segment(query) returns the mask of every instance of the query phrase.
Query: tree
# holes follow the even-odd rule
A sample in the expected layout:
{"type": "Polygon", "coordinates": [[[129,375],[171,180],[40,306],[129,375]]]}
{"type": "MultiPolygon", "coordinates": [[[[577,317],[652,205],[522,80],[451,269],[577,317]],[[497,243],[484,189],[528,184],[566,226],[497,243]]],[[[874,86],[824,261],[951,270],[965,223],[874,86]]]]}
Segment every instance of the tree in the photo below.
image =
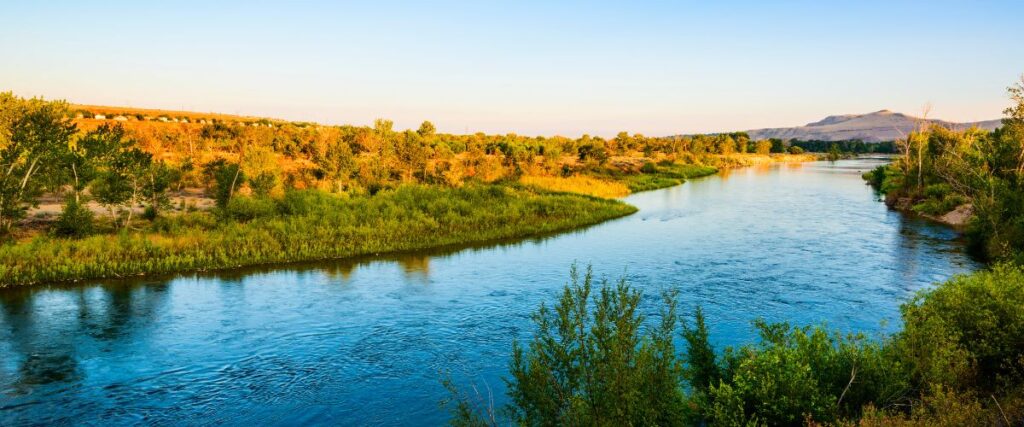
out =
{"type": "Polygon", "coordinates": [[[182,174],[181,170],[170,166],[162,161],[151,163],[147,169],[146,167],[142,191],[142,195],[148,201],[148,206],[146,212],[150,220],[155,219],[159,214],[159,212],[170,206],[170,201],[167,195],[168,190],[176,183],[181,180],[182,174]]]}
{"type": "Polygon", "coordinates": [[[842,158],[842,152],[837,144],[831,144],[827,154],[827,158],[830,162],[834,162],[842,158]]]}
{"type": "Polygon", "coordinates": [[[1008,88],[1009,95],[1014,104],[1003,111],[1007,117],[1003,119],[1004,131],[1008,138],[1019,142],[1019,153],[1017,157],[1017,173],[1024,176],[1024,76],[1022,76],[1019,82],[1008,88]]]}
{"type": "Polygon", "coordinates": [[[717,150],[719,154],[727,155],[735,153],[736,144],[735,140],[729,136],[725,135],[718,138],[717,150]]]}
{"type": "Polygon", "coordinates": [[[335,182],[334,188],[339,191],[343,188],[344,184],[349,181],[353,173],[356,169],[356,158],[351,146],[344,138],[338,137],[328,139],[324,139],[317,141],[313,148],[314,149],[312,157],[314,161],[323,174],[323,178],[335,182]]]}
{"type": "Polygon", "coordinates": [[[786,144],[782,139],[773,138],[769,140],[771,143],[771,152],[776,153],[786,153],[786,144]]]}
{"type": "Polygon", "coordinates": [[[105,124],[85,134],[74,143],[72,148],[62,159],[62,173],[69,175],[62,179],[70,184],[75,202],[82,202],[81,194],[103,171],[111,166],[120,152],[132,148],[134,141],[129,138],[123,127],[105,124]]]}
{"type": "Polygon", "coordinates": [[[434,136],[436,133],[436,129],[434,124],[429,121],[424,121],[420,126],[417,132],[420,136],[425,138],[434,136]]]}
{"type": "Polygon", "coordinates": [[[234,194],[236,187],[244,183],[246,178],[238,163],[230,163],[223,159],[219,159],[207,164],[204,169],[205,173],[213,182],[214,197],[216,204],[219,208],[225,208],[234,194]]]}
{"type": "Polygon", "coordinates": [[[429,149],[424,142],[418,133],[410,131],[405,131],[396,143],[395,152],[399,165],[405,180],[410,181],[419,174],[421,178],[425,176],[425,170],[430,156],[429,149]]]}
{"type": "Polygon", "coordinates": [[[119,211],[123,211],[126,215],[121,226],[126,227],[130,224],[135,208],[143,196],[144,189],[147,179],[147,174],[152,164],[152,156],[136,147],[133,139],[123,139],[124,131],[118,126],[115,132],[108,134],[112,140],[107,142],[118,148],[110,156],[98,178],[91,187],[91,193],[96,200],[108,208],[116,225],[119,211]]]}
{"type": "Polygon", "coordinates": [[[70,138],[76,133],[76,128],[69,118],[70,110],[66,102],[49,102],[38,98],[28,99],[19,98],[8,92],[0,93],[0,234],[8,234],[18,220],[24,216],[29,206],[35,206],[37,198],[48,184],[54,188],[60,184],[53,179],[61,174],[52,174],[60,164],[60,159],[68,155],[70,138]]]}
{"type": "Polygon", "coordinates": [[[767,155],[771,152],[772,145],[771,141],[767,140],[758,140],[755,144],[755,150],[756,154],[763,155],[767,155]]]}

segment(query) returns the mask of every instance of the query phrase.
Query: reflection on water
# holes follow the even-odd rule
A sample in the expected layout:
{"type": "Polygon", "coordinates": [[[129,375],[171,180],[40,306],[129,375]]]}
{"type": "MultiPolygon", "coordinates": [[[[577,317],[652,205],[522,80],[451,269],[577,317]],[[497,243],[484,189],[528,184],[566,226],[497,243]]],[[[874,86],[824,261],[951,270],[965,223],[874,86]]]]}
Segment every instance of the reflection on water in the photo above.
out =
{"type": "Polygon", "coordinates": [[[440,424],[446,416],[436,403],[446,395],[439,381],[440,372],[451,372],[456,382],[490,386],[499,405],[504,402],[502,379],[512,338],[526,338],[531,331],[529,315],[540,302],[555,300],[571,262],[592,263],[599,276],[624,276],[647,293],[641,310],[655,315],[660,289],[680,289],[684,307],[705,306],[718,347],[752,340],[751,320],[825,323],[843,330],[880,334],[898,328],[898,305],[917,290],[978,265],[963,256],[954,231],[888,211],[859,177],[878,161],[856,160],[740,169],[668,189],[632,195],[627,200],[641,209],[637,214],[572,233],[398,255],[189,275],[163,279],[10,290],[0,293],[0,425],[40,423],[291,425],[298,424],[440,424]]]}

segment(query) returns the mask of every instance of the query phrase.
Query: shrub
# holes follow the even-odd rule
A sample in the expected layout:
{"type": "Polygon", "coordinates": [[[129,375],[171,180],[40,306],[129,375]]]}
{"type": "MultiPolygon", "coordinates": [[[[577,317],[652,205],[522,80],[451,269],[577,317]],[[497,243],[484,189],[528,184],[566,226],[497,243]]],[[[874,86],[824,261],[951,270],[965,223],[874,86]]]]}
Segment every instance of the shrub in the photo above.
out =
{"type": "Polygon", "coordinates": [[[142,217],[147,220],[152,221],[156,219],[159,215],[159,211],[156,207],[152,205],[147,205],[143,212],[142,217]]]}
{"type": "Polygon", "coordinates": [[[277,205],[274,200],[264,197],[234,197],[228,203],[224,211],[227,217],[237,221],[246,222],[259,218],[270,217],[276,215],[278,211],[277,205]]]}
{"type": "Polygon", "coordinates": [[[54,225],[52,230],[55,235],[63,237],[83,237],[91,234],[94,230],[94,213],[74,198],[69,198],[65,204],[62,211],[54,225]]]}
{"type": "Polygon", "coordinates": [[[658,169],[654,163],[648,161],[643,164],[640,169],[641,174],[642,173],[649,174],[657,173],[658,169]]]}
{"type": "Polygon", "coordinates": [[[773,425],[799,425],[807,415],[817,421],[833,421],[845,416],[857,416],[866,403],[887,404],[902,396],[908,388],[907,378],[898,362],[889,355],[883,344],[868,339],[862,335],[841,335],[829,332],[823,327],[791,327],[787,324],[768,324],[757,322],[761,343],[727,351],[723,362],[726,374],[719,384],[711,388],[709,399],[712,405],[706,416],[716,424],[725,424],[740,419],[773,425]]]}
{"type": "Polygon", "coordinates": [[[898,340],[902,357],[908,363],[915,378],[921,384],[941,384],[956,388],[977,387],[986,390],[997,388],[1001,381],[1019,381],[1024,379],[1024,287],[1024,270],[1019,266],[1000,264],[987,271],[978,272],[968,276],[958,276],[933,289],[922,292],[901,308],[905,326],[898,340]]]}
{"type": "MultiPolygon", "coordinates": [[[[570,284],[566,286],[558,303],[552,309],[544,305],[532,316],[538,332],[526,347],[514,342],[508,393],[514,403],[506,409],[516,425],[679,425],[685,422],[684,396],[677,382],[682,368],[676,356],[673,340],[677,324],[674,297],[666,294],[666,303],[657,324],[644,328],[645,319],[638,309],[642,295],[622,281],[613,285],[603,281],[595,290],[590,269],[581,277],[573,266],[570,284]]],[[[465,410],[468,406],[463,399],[456,412],[467,424],[477,419],[465,410]]]]}
{"type": "Polygon", "coordinates": [[[249,180],[249,185],[254,195],[259,196],[268,196],[278,183],[278,177],[272,173],[267,172],[263,172],[249,180]]]}
{"type": "Polygon", "coordinates": [[[876,189],[881,190],[882,186],[884,182],[888,165],[880,165],[870,171],[863,174],[862,177],[869,184],[876,189]]]}
{"type": "Polygon", "coordinates": [[[942,183],[937,184],[932,184],[925,187],[924,192],[924,196],[928,198],[941,199],[948,194],[952,192],[952,187],[948,184],[942,183]]]}
{"type": "MultiPolygon", "coordinates": [[[[703,314],[698,307],[693,324],[682,323],[681,334],[688,347],[680,357],[675,354],[672,337],[676,334],[675,294],[668,294],[656,325],[647,325],[638,311],[639,294],[623,282],[613,286],[604,282],[594,296],[590,271],[581,279],[575,270],[553,310],[542,304],[534,319],[538,330],[526,348],[514,343],[508,392],[512,402],[504,412],[512,417],[508,424],[539,425],[579,424],[584,425],[839,425],[843,426],[922,425],[1011,425],[1024,417],[1024,267],[1002,263],[989,270],[958,277],[921,293],[901,308],[906,330],[888,338],[872,340],[860,334],[840,335],[821,326],[805,327],[755,322],[761,340],[717,355],[710,344],[703,314]]],[[[447,383],[457,402],[455,423],[476,424],[498,422],[481,414],[469,395],[461,394],[447,383]]]]}
{"type": "Polygon", "coordinates": [[[804,149],[798,146],[793,145],[795,146],[790,146],[787,151],[791,154],[802,154],[804,153],[804,149]]]}

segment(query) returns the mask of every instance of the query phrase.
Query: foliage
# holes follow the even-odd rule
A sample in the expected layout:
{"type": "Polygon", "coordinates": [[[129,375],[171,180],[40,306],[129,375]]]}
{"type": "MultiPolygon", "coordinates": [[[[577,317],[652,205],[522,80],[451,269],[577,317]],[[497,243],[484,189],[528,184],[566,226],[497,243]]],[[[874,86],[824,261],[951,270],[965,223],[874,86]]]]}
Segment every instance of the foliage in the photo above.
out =
{"type": "Polygon", "coordinates": [[[630,192],[640,192],[669,187],[681,184],[687,179],[710,175],[717,173],[718,169],[714,167],[694,164],[678,164],[670,162],[657,165],[647,162],[641,169],[641,173],[637,174],[624,173],[614,169],[605,169],[597,175],[612,180],[623,181],[628,187],[630,192]]]}
{"type": "MultiPolygon", "coordinates": [[[[697,308],[692,322],[675,320],[676,296],[668,293],[656,322],[648,323],[638,311],[641,294],[621,281],[614,285],[605,282],[593,293],[590,269],[581,279],[576,269],[553,310],[543,304],[533,319],[538,329],[526,347],[514,343],[507,384],[511,403],[504,411],[511,423],[525,425],[807,425],[924,425],[1011,424],[1024,419],[1024,267],[1002,263],[989,270],[955,278],[924,291],[901,307],[905,330],[892,336],[870,339],[860,334],[839,334],[822,325],[797,327],[784,323],[754,322],[760,337],[757,342],[715,353],[702,309],[697,308]],[[671,337],[680,334],[686,348],[676,353],[671,337]]],[[[472,396],[462,393],[449,382],[445,385],[453,392],[455,424],[498,424],[493,411],[483,414],[472,396]]]]}
{"type": "MultiPolygon", "coordinates": [[[[121,126],[112,127],[105,125],[88,133],[79,143],[86,155],[81,163],[84,171],[92,171],[95,177],[91,185],[91,194],[96,201],[107,207],[116,221],[116,210],[124,209],[126,216],[123,225],[128,226],[135,207],[144,195],[147,182],[152,182],[146,176],[152,165],[152,156],[138,148],[136,143],[121,126]]],[[[160,199],[154,195],[153,200],[160,199]]]]}
{"type": "Polygon", "coordinates": [[[844,336],[829,332],[822,326],[793,328],[786,324],[767,324],[758,322],[757,327],[761,335],[760,343],[726,351],[724,358],[725,374],[719,384],[711,387],[708,398],[710,406],[705,409],[704,416],[717,423],[728,423],[734,420],[779,425],[800,424],[806,416],[821,421],[830,421],[846,416],[856,416],[864,404],[871,403],[882,405],[891,403],[908,389],[907,383],[899,362],[888,356],[883,344],[872,341],[861,335],[844,336]]]}
{"type": "Polygon", "coordinates": [[[62,237],[75,237],[79,238],[91,234],[94,230],[94,214],[77,199],[72,197],[67,199],[60,215],[54,225],[52,231],[54,235],[62,237]]]}
{"type": "Polygon", "coordinates": [[[831,144],[827,152],[827,160],[831,162],[837,161],[843,157],[843,153],[840,148],[838,144],[831,144]]]}
{"type": "Polygon", "coordinates": [[[52,178],[59,175],[60,159],[67,157],[70,151],[70,141],[77,129],[69,118],[70,112],[67,102],[48,102],[38,98],[22,99],[9,92],[0,92],[0,234],[8,234],[18,220],[25,216],[28,206],[36,204],[37,197],[43,192],[47,185],[53,186],[52,178]]]}
{"type": "Polygon", "coordinates": [[[515,186],[467,185],[460,188],[405,186],[368,196],[346,198],[315,190],[293,191],[278,199],[239,200],[245,198],[238,195],[224,211],[240,220],[218,220],[209,212],[196,212],[160,218],[144,231],[124,231],[118,235],[93,235],[77,241],[40,236],[29,242],[0,245],[0,287],[35,283],[215,269],[258,264],[327,259],[523,237],[575,228],[635,212],[635,208],[620,202],[570,194],[556,194],[515,186]]]}
{"type": "Polygon", "coordinates": [[[219,159],[206,165],[205,170],[205,174],[212,180],[213,186],[213,195],[218,207],[223,208],[227,206],[230,200],[239,186],[245,183],[246,177],[239,164],[229,162],[223,159],[219,159]]]}
{"type": "Polygon", "coordinates": [[[896,143],[900,154],[891,165],[868,176],[869,182],[886,194],[887,202],[893,206],[907,206],[920,213],[936,216],[968,203],[973,206],[974,218],[968,223],[967,234],[973,250],[980,255],[995,260],[1019,258],[1024,246],[1024,155],[1024,118],[1020,117],[1024,107],[1024,81],[1009,89],[1014,105],[1006,110],[1007,116],[1003,121],[1003,127],[992,132],[975,129],[955,131],[938,126],[931,126],[910,134],[907,138],[896,143]]]}
{"type": "Polygon", "coordinates": [[[709,334],[702,308],[697,306],[694,316],[694,325],[690,326],[686,321],[682,322],[682,335],[687,344],[684,360],[686,361],[684,372],[684,377],[691,386],[694,393],[701,397],[706,397],[712,387],[718,385],[722,377],[723,373],[716,361],[716,355],[709,339],[709,334]]]}
{"type": "Polygon", "coordinates": [[[278,213],[278,205],[274,200],[264,196],[256,197],[240,197],[232,198],[224,209],[224,215],[235,221],[242,222],[247,222],[259,218],[268,218],[274,216],[278,213]]]}
{"type": "Polygon", "coordinates": [[[991,391],[1006,382],[1019,383],[1024,379],[1024,270],[1019,266],[1000,264],[987,271],[978,272],[969,276],[957,276],[936,289],[924,291],[902,307],[905,325],[900,341],[903,358],[908,364],[916,380],[923,384],[938,384],[961,390],[968,388],[991,391]]]}
{"type": "Polygon", "coordinates": [[[641,295],[622,281],[614,285],[604,282],[595,291],[590,269],[581,278],[574,266],[571,272],[571,281],[553,309],[543,304],[533,318],[539,330],[526,348],[515,342],[510,366],[509,395],[513,403],[508,409],[513,422],[523,425],[680,425],[684,419],[683,394],[678,382],[682,367],[676,356],[673,338],[676,328],[675,298],[669,294],[657,325],[643,332],[644,316],[638,311],[641,295]]]}
{"type": "Polygon", "coordinates": [[[877,153],[882,154],[889,154],[896,153],[895,142],[891,141],[875,142],[864,142],[860,140],[829,141],[815,140],[804,141],[802,140],[793,140],[789,142],[791,148],[796,147],[808,152],[825,153],[829,151],[834,144],[840,152],[846,153],[861,154],[877,153]]]}

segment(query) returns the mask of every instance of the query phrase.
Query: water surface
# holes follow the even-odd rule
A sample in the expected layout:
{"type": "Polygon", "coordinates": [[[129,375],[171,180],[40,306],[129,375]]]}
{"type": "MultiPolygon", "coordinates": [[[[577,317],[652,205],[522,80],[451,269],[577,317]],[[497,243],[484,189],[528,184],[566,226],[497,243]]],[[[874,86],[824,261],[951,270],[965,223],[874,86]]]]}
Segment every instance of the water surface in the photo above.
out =
{"type": "Polygon", "coordinates": [[[964,255],[955,231],[888,211],[858,175],[880,162],[876,159],[741,169],[668,189],[632,195],[625,200],[641,209],[637,214],[578,231],[515,243],[464,249],[150,280],[0,291],[0,425],[43,424],[213,424],[236,425],[350,424],[427,425],[444,423],[446,415],[437,402],[447,395],[440,383],[440,372],[450,372],[457,383],[493,393],[497,405],[504,402],[502,380],[512,339],[532,333],[529,315],[542,302],[555,301],[572,263],[591,264],[599,277],[624,277],[645,291],[644,312],[655,315],[660,290],[679,289],[684,310],[701,304],[707,312],[715,344],[720,347],[749,341],[755,336],[749,323],[756,318],[802,324],[825,322],[839,330],[881,334],[898,329],[898,306],[921,287],[979,267],[964,255]]]}

